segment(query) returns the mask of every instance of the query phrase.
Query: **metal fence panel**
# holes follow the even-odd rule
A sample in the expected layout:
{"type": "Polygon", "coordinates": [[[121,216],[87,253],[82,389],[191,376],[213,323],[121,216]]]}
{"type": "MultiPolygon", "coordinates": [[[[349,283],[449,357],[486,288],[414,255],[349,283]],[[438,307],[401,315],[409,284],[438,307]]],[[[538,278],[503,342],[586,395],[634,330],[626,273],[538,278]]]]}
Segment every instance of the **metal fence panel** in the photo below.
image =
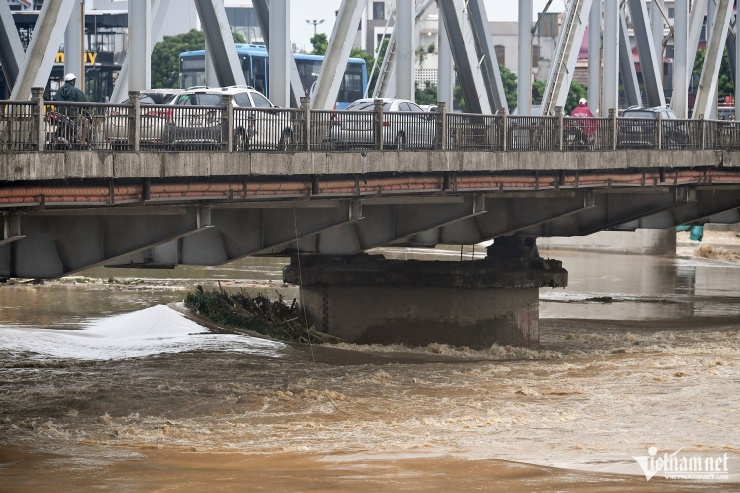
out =
{"type": "Polygon", "coordinates": [[[593,118],[565,117],[563,121],[563,149],[571,151],[600,151],[612,149],[612,120],[609,118],[593,118]]]}
{"type": "Polygon", "coordinates": [[[497,151],[503,149],[503,136],[502,117],[493,115],[447,113],[447,150],[464,150],[497,151]]]}
{"type": "Polygon", "coordinates": [[[30,102],[20,101],[0,101],[0,151],[20,151],[35,150],[37,143],[37,114],[36,105],[30,102]]]}
{"type": "Polygon", "coordinates": [[[560,146],[559,125],[559,121],[558,117],[545,116],[512,116],[507,118],[507,149],[523,151],[532,151],[559,150],[560,146]]]}
{"type": "Polygon", "coordinates": [[[423,112],[388,112],[384,114],[383,129],[383,141],[384,149],[407,150],[414,150],[433,149],[435,145],[437,116],[435,113],[423,112]]]}
{"type": "Polygon", "coordinates": [[[177,151],[206,151],[221,150],[223,143],[222,126],[225,122],[225,112],[222,107],[214,106],[190,106],[172,105],[172,117],[164,129],[164,141],[169,149],[177,151]]]}
{"type": "Polygon", "coordinates": [[[648,118],[619,118],[617,122],[617,149],[648,149],[657,148],[658,143],[656,119],[648,118]]]}
{"type": "Polygon", "coordinates": [[[295,109],[269,108],[234,108],[234,151],[268,151],[272,150],[293,151],[305,147],[303,125],[303,111],[295,109]]]}
{"type": "Polygon", "coordinates": [[[315,149],[344,151],[350,149],[376,149],[375,124],[375,113],[370,111],[343,111],[329,112],[311,112],[317,116],[312,116],[312,127],[316,127],[315,132],[321,132],[325,127],[326,133],[323,140],[317,135],[316,145],[315,149]],[[328,116],[328,126],[326,120],[328,116]]]}

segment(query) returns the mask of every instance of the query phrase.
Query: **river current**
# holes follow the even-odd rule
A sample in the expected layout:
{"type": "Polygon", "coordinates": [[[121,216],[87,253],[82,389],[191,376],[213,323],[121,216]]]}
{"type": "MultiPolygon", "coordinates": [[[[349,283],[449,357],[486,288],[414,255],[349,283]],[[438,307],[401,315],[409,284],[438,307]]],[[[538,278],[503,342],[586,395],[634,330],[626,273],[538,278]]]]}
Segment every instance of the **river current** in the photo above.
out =
{"type": "MultiPolygon", "coordinates": [[[[568,288],[540,290],[540,346],[534,350],[494,346],[482,352],[436,344],[425,347],[336,345],[298,346],[246,336],[212,332],[183,313],[181,299],[198,282],[294,298],[298,289],[281,284],[283,259],[248,259],[223,268],[147,272],[94,269],[81,278],[39,284],[17,283],[0,287],[0,491],[443,491],[740,491],[740,262],[731,258],[710,260],[694,255],[695,245],[686,245],[675,258],[542,251],[543,256],[560,259],[569,273],[568,288]],[[664,454],[720,461],[728,469],[712,479],[667,479],[661,470],[648,481],[639,458],[661,458],[664,454]]],[[[460,251],[386,250],[388,257],[460,258],[460,251]]]]}

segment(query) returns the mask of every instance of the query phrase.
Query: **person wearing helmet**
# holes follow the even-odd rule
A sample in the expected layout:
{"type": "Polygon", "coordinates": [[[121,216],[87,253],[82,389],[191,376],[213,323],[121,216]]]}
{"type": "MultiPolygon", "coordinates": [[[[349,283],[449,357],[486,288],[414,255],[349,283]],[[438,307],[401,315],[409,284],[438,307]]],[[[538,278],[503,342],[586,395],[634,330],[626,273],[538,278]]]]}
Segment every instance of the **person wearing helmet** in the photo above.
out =
{"type": "MultiPolygon", "coordinates": [[[[78,144],[87,145],[89,135],[90,119],[89,115],[85,109],[78,106],[70,106],[60,105],[57,110],[69,120],[66,120],[75,124],[69,125],[59,131],[65,134],[64,137],[67,141],[76,145],[78,144]]],[[[72,73],[68,73],[64,78],[64,85],[58,89],[52,101],[63,102],[87,102],[88,100],[83,92],[75,86],[76,80],[76,76],[72,73]]]]}
{"type": "Polygon", "coordinates": [[[571,117],[588,117],[593,118],[594,116],[588,108],[586,99],[582,98],[579,101],[578,106],[571,111],[571,117]]]}
{"type": "Polygon", "coordinates": [[[76,81],[76,76],[72,73],[68,73],[64,78],[64,84],[56,93],[53,99],[55,101],[82,102],[87,102],[88,100],[83,92],[79,89],[75,87],[76,81]]]}

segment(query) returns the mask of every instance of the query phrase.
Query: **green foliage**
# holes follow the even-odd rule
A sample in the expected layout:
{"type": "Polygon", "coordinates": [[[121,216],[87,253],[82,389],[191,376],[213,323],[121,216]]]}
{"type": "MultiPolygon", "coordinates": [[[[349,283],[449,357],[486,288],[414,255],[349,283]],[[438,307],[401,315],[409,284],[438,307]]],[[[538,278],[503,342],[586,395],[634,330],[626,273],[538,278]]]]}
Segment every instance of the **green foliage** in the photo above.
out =
{"type": "Polygon", "coordinates": [[[569,114],[574,108],[578,106],[578,101],[582,98],[588,98],[587,89],[581,83],[573,81],[571,85],[566,101],[564,110],[565,114],[569,114]]]}
{"type": "Polygon", "coordinates": [[[419,66],[419,68],[422,68],[423,64],[427,57],[427,50],[423,47],[419,46],[415,51],[415,54],[416,60],[419,66]]]}
{"type": "MultiPolygon", "coordinates": [[[[732,96],[734,95],[734,86],[728,54],[726,49],[723,54],[717,81],[717,97],[732,96]]],[[[695,78],[697,85],[700,79],[706,53],[706,49],[698,49],[693,68],[692,74],[695,78]]]]}
{"type": "MultiPolygon", "coordinates": [[[[180,53],[188,51],[203,50],[205,47],[205,37],[203,32],[195,29],[179,35],[171,36],[165,36],[162,41],[156,44],[152,50],[151,61],[151,80],[153,88],[172,88],[177,87],[179,67],[179,57],[180,53]]],[[[244,37],[239,33],[233,33],[233,38],[236,43],[245,43],[244,37]]]]}
{"type": "Polygon", "coordinates": [[[318,33],[309,39],[313,47],[312,54],[317,55],[325,55],[328,47],[328,39],[326,33],[318,33]]]}
{"type": "Polygon", "coordinates": [[[508,107],[510,111],[517,106],[517,76],[503,65],[499,65],[505,95],[508,107]]]}
{"type": "Polygon", "coordinates": [[[415,103],[420,104],[432,105],[437,103],[437,86],[428,81],[425,81],[425,86],[422,90],[417,83],[415,86],[415,103]]]}

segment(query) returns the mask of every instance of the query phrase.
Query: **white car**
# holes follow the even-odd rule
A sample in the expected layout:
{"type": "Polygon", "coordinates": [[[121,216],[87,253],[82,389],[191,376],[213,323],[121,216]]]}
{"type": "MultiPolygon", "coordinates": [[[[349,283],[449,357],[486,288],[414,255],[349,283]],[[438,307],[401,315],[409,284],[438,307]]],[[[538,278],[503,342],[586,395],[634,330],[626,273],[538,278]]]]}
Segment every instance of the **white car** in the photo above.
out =
{"type": "MultiPolygon", "coordinates": [[[[436,129],[436,115],[425,111],[418,105],[412,101],[402,99],[382,98],[383,104],[384,120],[382,124],[383,132],[383,144],[385,148],[406,149],[433,149],[436,129]]],[[[371,147],[375,144],[373,115],[374,109],[374,99],[367,98],[355,101],[343,110],[337,112],[330,125],[326,140],[338,149],[357,147],[371,147]]]]}
{"type": "Polygon", "coordinates": [[[231,86],[222,88],[194,88],[181,92],[173,101],[173,111],[165,132],[167,143],[175,147],[220,147],[224,142],[222,125],[224,116],[223,109],[223,96],[229,94],[233,96],[234,113],[233,136],[234,150],[239,151],[249,149],[274,149],[287,150],[295,143],[291,120],[292,110],[279,109],[262,94],[250,86],[231,86]]]}

